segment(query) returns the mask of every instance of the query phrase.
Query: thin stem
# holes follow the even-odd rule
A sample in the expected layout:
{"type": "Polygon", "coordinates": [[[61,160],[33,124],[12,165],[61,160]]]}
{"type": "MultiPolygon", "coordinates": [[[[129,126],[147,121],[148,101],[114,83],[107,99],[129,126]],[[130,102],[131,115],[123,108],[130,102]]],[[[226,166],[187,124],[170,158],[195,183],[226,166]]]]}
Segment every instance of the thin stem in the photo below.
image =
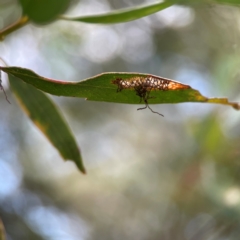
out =
{"type": "Polygon", "coordinates": [[[8,103],[11,104],[9,100],[8,99],[7,95],[4,89],[4,88],[0,82],[0,88],[3,92],[8,103]]]}
{"type": "Polygon", "coordinates": [[[18,21],[9,26],[5,28],[0,31],[0,39],[1,41],[4,40],[5,37],[11,33],[24,26],[29,22],[29,18],[26,16],[22,16],[18,21]]]}
{"type": "MultiPolygon", "coordinates": [[[[0,71],[0,90],[2,90],[8,103],[10,103],[11,104],[9,100],[8,99],[7,95],[2,84],[2,78],[1,69],[0,71]]],[[[3,62],[5,63],[4,60],[3,62]]],[[[2,60],[2,59],[1,58],[1,60],[2,60]]]]}

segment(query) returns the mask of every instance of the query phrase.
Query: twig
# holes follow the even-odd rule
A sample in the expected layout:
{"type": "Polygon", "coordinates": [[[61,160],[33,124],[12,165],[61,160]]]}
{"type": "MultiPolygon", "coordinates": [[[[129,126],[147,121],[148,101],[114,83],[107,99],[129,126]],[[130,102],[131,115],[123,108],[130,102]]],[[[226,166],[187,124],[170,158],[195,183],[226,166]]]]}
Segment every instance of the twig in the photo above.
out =
{"type": "Polygon", "coordinates": [[[3,92],[8,103],[11,104],[9,100],[8,99],[7,95],[2,84],[1,71],[0,72],[0,88],[3,92]]]}
{"type": "Polygon", "coordinates": [[[22,27],[28,23],[29,19],[27,16],[22,16],[18,21],[9,26],[5,28],[0,31],[0,39],[1,41],[4,40],[5,37],[9,34],[22,27]]]}

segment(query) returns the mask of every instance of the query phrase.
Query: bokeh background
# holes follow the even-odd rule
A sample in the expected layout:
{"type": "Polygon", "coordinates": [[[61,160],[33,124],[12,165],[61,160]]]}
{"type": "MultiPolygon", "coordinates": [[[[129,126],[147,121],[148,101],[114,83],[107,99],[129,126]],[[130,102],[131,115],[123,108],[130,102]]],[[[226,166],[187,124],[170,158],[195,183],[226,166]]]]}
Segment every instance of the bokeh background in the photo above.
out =
{"type": "MultiPolygon", "coordinates": [[[[190,103],[171,105],[152,105],[154,110],[164,114],[164,118],[152,113],[148,110],[137,111],[137,105],[131,105],[90,102],[81,99],[50,96],[54,102],[58,105],[70,126],[80,147],[88,174],[83,176],[72,162],[64,162],[56,151],[42,134],[22,112],[9,88],[6,76],[3,76],[3,84],[10,100],[11,106],[5,99],[4,93],[0,92],[0,216],[5,226],[8,240],[24,240],[28,239],[51,240],[147,239],[156,240],[238,240],[240,235],[240,113],[229,107],[217,105],[190,103]]],[[[112,25],[94,25],[75,22],[57,21],[44,26],[30,24],[6,37],[0,44],[0,55],[9,65],[29,68],[43,76],[62,80],[77,81],[104,72],[115,71],[148,73],[174,79],[190,85],[207,97],[227,97],[232,101],[240,101],[240,9],[234,6],[199,3],[186,6],[177,5],[153,15],[131,22],[112,25]]],[[[100,13],[154,1],[120,0],[82,0],[74,2],[68,11],[68,15],[75,16],[100,13]]],[[[21,16],[21,9],[16,0],[1,0],[0,5],[0,29],[13,22],[21,16]]]]}

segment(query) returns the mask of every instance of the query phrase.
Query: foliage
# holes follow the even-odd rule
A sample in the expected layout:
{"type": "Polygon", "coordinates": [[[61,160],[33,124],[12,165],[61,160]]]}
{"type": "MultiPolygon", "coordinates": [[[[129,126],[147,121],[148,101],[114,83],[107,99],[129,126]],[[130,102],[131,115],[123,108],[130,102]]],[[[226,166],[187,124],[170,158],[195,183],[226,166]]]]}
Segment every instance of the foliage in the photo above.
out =
{"type": "MultiPolygon", "coordinates": [[[[237,123],[231,110],[224,110],[220,113],[215,110],[202,116],[186,118],[187,106],[178,111],[174,106],[167,106],[173,110],[164,123],[156,117],[149,120],[146,113],[130,120],[127,112],[122,113],[122,106],[115,104],[101,106],[98,102],[139,104],[139,97],[136,93],[136,89],[127,89],[117,92],[118,86],[111,81],[119,78],[129,81],[134,78],[150,76],[139,73],[142,68],[158,73],[158,67],[164,71],[164,66],[176,66],[170,59],[176,58],[178,62],[189,54],[188,68],[202,65],[201,72],[211,70],[216,78],[215,84],[211,91],[231,96],[236,98],[238,93],[237,85],[239,60],[236,47],[231,55],[223,43],[232,33],[229,27],[224,28],[218,21],[223,16],[221,7],[239,7],[240,1],[234,0],[219,0],[193,1],[169,0],[164,2],[137,6],[111,11],[105,14],[71,17],[67,13],[67,7],[74,7],[74,2],[66,1],[41,1],[21,0],[22,16],[13,24],[0,31],[0,38],[7,42],[15,37],[16,30],[25,32],[23,27],[32,23],[43,31],[60,22],[72,27],[66,38],[70,45],[76,36],[74,26],[87,23],[94,23],[93,28],[98,29],[104,24],[119,24],[120,28],[138,19],[140,29],[145,17],[173,6],[187,6],[196,12],[197,20],[192,27],[185,27],[178,31],[173,27],[150,25],[148,34],[154,34],[156,52],[161,53],[162,61],[160,65],[156,56],[149,60],[149,68],[146,62],[134,70],[138,73],[132,73],[134,64],[125,64],[124,71],[131,69],[127,74],[121,71],[121,61],[114,63],[108,62],[108,67],[100,64],[104,74],[85,77],[80,71],[73,77],[79,81],[56,80],[45,77],[45,72],[40,76],[27,68],[13,67],[13,60],[8,62],[9,67],[1,67],[2,71],[8,73],[12,92],[20,106],[27,115],[56,148],[64,159],[74,160],[80,171],[85,172],[80,151],[77,145],[79,140],[83,146],[81,151],[88,156],[105,142],[104,134],[110,134],[109,147],[105,148],[106,156],[111,150],[110,143],[114,142],[116,135],[124,137],[119,143],[119,152],[115,151],[115,155],[119,155],[124,166],[108,162],[104,168],[113,175],[124,168],[125,176],[119,184],[114,177],[101,173],[97,174],[93,168],[88,180],[81,179],[81,194],[77,176],[65,177],[63,183],[50,176],[45,178],[44,171],[39,171],[42,179],[31,169],[38,169],[38,165],[31,167],[27,157],[19,150],[19,158],[25,158],[22,164],[30,166],[25,175],[23,188],[30,192],[16,197],[18,204],[0,202],[0,206],[14,206],[13,219],[17,217],[24,219],[22,229],[28,228],[31,239],[42,239],[43,229],[34,225],[36,218],[32,221],[30,212],[36,212],[43,217],[46,223],[52,219],[43,213],[49,205],[70,213],[72,208],[94,225],[98,223],[98,231],[95,238],[99,240],[99,233],[107,226],[110,235],[100,234],[103,239],[121,238],[132,239],[143,239],[151,233],[151,239],[185,239],[193,239],[197,235],[196,239],[206,239],[210,236],[227,237],[234,240],[238,238],[238,225],[236,220],[239,216],[239,208],[234,204],[239,201],[230,196],[239,196],[238,188],[239,150],[239,128],[233,127],[230,133],[221,129],[229,129],[225,119],[237,123]],[[89,103],[66,99],[63,104],[58,98],[49,98],[45,93],[58,96],[86,98],[97,103],[92,103],[98,115],[91,115],[88,111],[89,103]],[[90,136],[96,125],[101,127],[97,130],[103,135],[83,140],[79,136],[86,130],[90,132],[83,136],[90,136]],[[131,156],[136,155],[141,165],[135,165],[134,160],[124,157],[127,147],[131,148],[131,156]],[[64,119],[59,109],[63,111],[67,109],[69,121],[64,119]],[[68,101],[76,101],[71,106],[66,107],[68,101]],[[190,50],[182,52],[185,43],[190,50]],[[121,112],[118,116],[111,116],[112,112],[121,112]],[[214,14],[219,12],[220,18],[214,19],[214,14]],[[67,122],[71,122],[72,130],[68,127],[67,122]],[[38,201],[42,204],[37,211],[38,201]],[[87,212],[90,204],[92,212],[87,212]],[[95,219],[101,218],[101,223],[95,219]],[[225,73],[230,69],[230,74],[225,73]],[[146,125],[141,125],[142,120],[146,125]],[[147,148],[147,153],[142,150],[147,148]],[[139,128],[140,132],[134,132],[139,128]],[[205,224],[210,228],[204,228],[205,224]]],[[[227,98],[207,98],[198,91],[190,87],[184,90],[164,91],[150,91],[149,104],[192,102],[220,103],[239,109],[239,103],[229,102],[227,98]]],[[[51,42],[51,37],[43,34],[43,38],[49,41],[49,51],[56,48],[58,52],[71,51],[61,42],[61,28],[56,28],[52,33],[52,38],[60,40],[51,42]]],[[[24,142],[22,134],[13,129],[12,132],[19,134],[19,149],[26,149],[35,157],[39,155],[30,136],[28,142],[24,142]]],[[[192,112],[208,111],[206,104],[203,109],[198,104],[192,112]]],[[[53,207],[49,207],[49,212],[54,212],[62,220],[66,219],[53,207]]],[[[1,210],[4,222],[11,222],[5,212],[1,210]]],[[[54,163],[51,169],[53,176],[58,166],[54,163]]],[[[70,65],[59,65],[59,73],[64,68],[70,65]]],[[[13,121],[17,124],[22,125],[17,116],[13,121]]],[[[127,41],[137,42],[138,36],[127,41]]],[[[91,158],[102,158],[98,153],[91,158]]],[[[174,67],[169,71],[165,70],[169,74],[175,71],[174,67]]],[[[27,135],[29,124],[23,132],[27,135]]],[[[128,34],[127,26],[122,35],[128,34]]],[[[77,61],[72,53],[72,62],[77,61]]],[[[74,221],[63,225],[74,225],[74,221]]],[[[152,22],[157,22],[154,14],[152,22]]],[[[128,32],[134,32],[133,26],[128,32]]],[[[26,53],[25,58],[32,57],[26,53]]],[[[198,76],[194,72],[193,79],[198,76]]],[[[81,38],[86,34],[82,31],[81,38]]],[[[0,113],[5,114],[6,108],[0,113]]],[[[39,50],[44,52],[40,45],[39,50]]],[[[7,232],[10,227],[6,226],[7,232]]]]}
{"type": "MultiPolygon", "coordinates": [[[[4,71],[28,83],[41,90],[55,95],[62,96],[83,97],[89,100],[100,101],[126,103],[138,103],[137,97],[128,91],[124,91],[124,94],[118,94],[114,93],[114,87],[110,82],[117,78],[121,78],[125,79],[133,77],[140,76],[139,74],[109,73],[94,77],[88,80],[77,83],[62,82],[45,79],[26,69],[16,68],[0,68],[4,71]]],[[[74,161],[82,172],[85,172],[78,148],[65,122],[57,112],[55,106],[49,107],[50,101],[47,97],[46,99],[43,94],[25,86],[23,91],[17,89],[22,87],[17,85],[13,78],[10,82],[22,108],[23,108],[33,121],[50,140],[65,159],[70,159],[74,161]],[[48,111],[47,119],[46,121],[44,106],[48,111]],[[59,132],[58,136],[61,136],[65,141],[58,137],[56,139],[56,132],[59,132]],[[32,98],[35,94],[36,101],[35,105],[32,98]],[[53,126],[58,127],[58,130],[53,130],[53,126]],[[37,102],[42,103],[37,107],[37,102]],[[37,117],[31,117],[37,114],[37,117]],[[68,155],[64,153],[68,151],[68,155]],[[52,108],[52,111],[48,110],[52,108]]],[[[131,9],[117,11],[95,16],[67,18],[69,17],[62,17],[63,20],[86,22],[87,23],[97,23],[112,24],[130,21],[138,19],[164,9],[179,2],[169,0],[164,2],[150,5],[130,8],[131,9]]],[[[15,30],[16,26],[21,26],[20,22],[24,22],[31,21],[38,24],[44,24],[57,18],[59,14],[65,10],[70,3],[68,0],[61,1],[60,5],[58,1],[40,1],[38,2],[26,0],[22,0],[21,3],[23,10],[23,16],[16,24],[10,27],[15,30]],[[22,19],[28,19],[27,21],[22,19]]],[[[180,89],[174,89],[175,91],[158,92],[158,96],[150,97],[151,103],[167,103],[192,102],[204,102],[219,103],[231,105],[236,109],[240,109],[238,103],[229,103],[227,99],[208,99],[204,97],[197,91],[190,88],[186,90],[180,89]]],[[[2,38],[12,30],[8,28],[0,32],[2,38]]]]}

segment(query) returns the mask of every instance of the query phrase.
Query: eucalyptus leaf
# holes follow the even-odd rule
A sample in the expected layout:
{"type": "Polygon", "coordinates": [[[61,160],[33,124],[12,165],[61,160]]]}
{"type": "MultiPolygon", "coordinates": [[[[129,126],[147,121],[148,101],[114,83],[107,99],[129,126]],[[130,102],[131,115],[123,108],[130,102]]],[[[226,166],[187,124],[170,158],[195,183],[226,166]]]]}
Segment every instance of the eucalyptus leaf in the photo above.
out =
{"type": "Polygon", "coordinates": [[[135,20],[155,13],[165,9],[179,2],[179,0],[167,0],[167,1],[146,5],[141,6],[137,6],[130,8],[113,11],[110,12],[105,14],[102,14],[87,16],[71,17],[65,16],[59,17],[64,20],[75,21],[76,21],[88,23],[103,24],[112,24],[126,22],[135,20]]]}
{"type": "Polygon", "coordinates": [[[53,102],[41,91],[29,84],[27,84],[22,81],[16,76],[9,74],[9,80],[13,91],[17,99],[19,104],[23,110],[40,130],[49,140],[53,145],[59,152],[63,159],[67,160],[71,160],[75,162],[80,171],[85,173],[85,169],[83,165],[81,156],[80,151],[77,145],[73,135],[68,126],[66,122],[53,102]]]}
{"type": "Polygon", "coordinates": [[[45,78],[28,69],[16,67],[0,67],[1,70],[16,77],[42,91],[59,96],[63,96],[85,98],[86,100],[117,103],[139,104],[139,96],[134,87],[125,89],[121,91],[117,92],[119,86],[113,83],[117,79],[121,79],[130,82],[137,78],[146,79],[150,77],[158,79],[164,79],[171,82],[175,86],[180,86],[173,88],[168,88],[168,90],[163,91],[154,89],[150,92],[151,96],[148,100],[148,104],[158,104],[192,102],[212,103],[228,105],[238,110],[240,109],[239,103],[229,102],[227,98],[208,98],[200,94],[200,91],[194,89],[189,86],[173,80],[147,74],[139,73],[125,73],[113,72],[100,74],[87,79],[76,82],[64,81],[45,78]]]}

